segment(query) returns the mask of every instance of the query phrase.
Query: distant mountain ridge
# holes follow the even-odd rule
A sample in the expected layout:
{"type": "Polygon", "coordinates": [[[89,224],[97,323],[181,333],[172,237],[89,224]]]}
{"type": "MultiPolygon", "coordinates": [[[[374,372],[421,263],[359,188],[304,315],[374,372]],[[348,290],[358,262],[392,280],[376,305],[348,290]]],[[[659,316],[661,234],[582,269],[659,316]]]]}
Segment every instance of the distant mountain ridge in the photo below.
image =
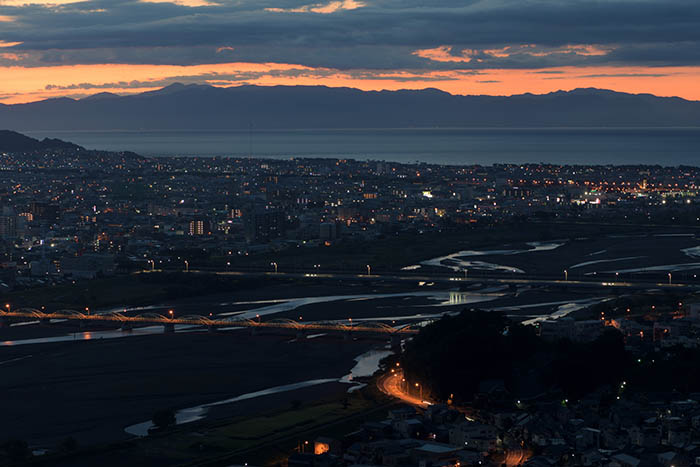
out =
{"type": "Polygon", "coordinates": [[[6,130],[0,130],[0,152],[35,152],[53,150],[85,150],[82,147],[75,144],[57,139],[46,138],[42,140],[35,139],[14,131],[6,130]]]}
{"type": "Polygon", "coordinates": [[[555,92],[543,95],[524,94],[506,97],[496,96],[468,96],[452,95],[436,89],[389,91],[365,91],[349,88],[331,88],[323,86],[246,86],[223,88],[204,85],[186,85],[177,83],[159,90],[126,96],[102,93],[79,100],[60,98],[24,104],[0,105],[0,127],[24,130],[191,130],[261,129],[356,128],[506,127],[645,127],[700,126],[700,102],[642,94],[637,95],[590,88],[555,92]]]}

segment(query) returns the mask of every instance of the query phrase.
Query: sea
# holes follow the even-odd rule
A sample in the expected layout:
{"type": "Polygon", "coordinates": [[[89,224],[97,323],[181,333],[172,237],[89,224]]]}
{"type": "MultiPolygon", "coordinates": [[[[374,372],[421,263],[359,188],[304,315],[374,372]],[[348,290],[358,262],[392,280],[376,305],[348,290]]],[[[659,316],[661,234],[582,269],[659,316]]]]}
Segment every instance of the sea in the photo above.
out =
{"type": "Polygon", "coordinates": [[[73,142],[90,149],[136,152],[145,156],[176,157],[180,156],[280,158],[308,157],[313,158],[346,158],[407,163],[423,162],[450,165],[489,165],[497,163],[537,163],[603,165],[652,165],[675,166],[683,165],[700,166],[700,127],[682,128],[516,128],[480,128],[370,129],[249,130],[96,131],[29,131],[23,132],[37,138],[51,137],[73,142]]]}

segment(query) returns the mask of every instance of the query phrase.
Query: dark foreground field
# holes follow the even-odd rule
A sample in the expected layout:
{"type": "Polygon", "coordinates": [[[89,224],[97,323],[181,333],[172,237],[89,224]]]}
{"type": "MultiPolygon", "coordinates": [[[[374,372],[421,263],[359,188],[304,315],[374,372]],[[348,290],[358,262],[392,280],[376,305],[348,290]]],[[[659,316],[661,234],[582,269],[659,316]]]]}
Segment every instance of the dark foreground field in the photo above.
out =
{"type": "MultiPolygon", "coordinates": [[[[322,378],[337,378],[347,374],[354,364],[353,358],[367,349],[382,344],[375,341],[354,341],[332,336],[297,342],[289,335],[271,335],[251,336],[242,330],[212,334],[201,332],[10,347],[0,348],[0,412],[2,416],[0,439],[12,438],[26,440],[32,447],[51,448],[70,435],[82,446],[129,438],[123,430],[126,426],[148,420],[157,409],[189,407],[275,386],[322,378]]],[[[275,404],[288,407],[291,400],[304,398],[304,389],[297,394],[293,392],[212,409],[211,417],[228,416],[268,408],[275,404]]],[[[305,392],[315,399],[325,392],[338,392],[339,384],[329,384],[305,392]]]]}

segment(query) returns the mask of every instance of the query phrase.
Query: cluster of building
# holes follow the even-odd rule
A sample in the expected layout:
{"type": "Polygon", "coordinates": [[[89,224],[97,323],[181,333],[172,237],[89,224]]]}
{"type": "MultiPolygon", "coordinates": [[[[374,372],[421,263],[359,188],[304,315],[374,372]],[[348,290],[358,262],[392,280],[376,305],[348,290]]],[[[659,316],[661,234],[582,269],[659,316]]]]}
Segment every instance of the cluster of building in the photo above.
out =
{"type": "MultiPolygon", "coordinates": [[[[476,399],[481,410],[458,408],[443,404],[430,405],[426,409],[403,406],[390,412],[384,421],[365,423],[360,430],[340,439],[319,438],[306,449],[301,449],[290,457],[289,466],[401,466],[438,467],[476,465],[520,465],[538,467],[559,466],[635,467],[648,466],[675,467],[700,465],[700,393],[638,391],[630,387],[626,380],[615,386],[606,385],[577,401],[556,400],[550,395],[542,393],[513,403],[502,382],[486,381],[481,384],[476,399]]],[[[651,313],[590,320],[563,318],[538,322],[538,332],[543,339],[554,341],[565,339],[583,343],[594,341],[607,329],[614,327],[623,334],[629,355],[640,363],[647,358],[670,359],[682,354],[681,348],[695,349],[700,341],[700,303],[678,304],[650,319],[651,313]]]]}
{"type": "Polygon", "coordinates": [[[445,405],[436,405],[420,411],[408,405],[390,410],[386,419],[380,421],[363,423],[361,429],[348,435],[342,439],[320,437],[307,445],[300,445],[298,451],[288,459],[288,466],[427,466],[490,465],[506,456],[505,425],[487,424],[467,419],[464,414],[445,405]]]}
{"type": "MultiPolygon", "coordinates": [[[[617,398],[609,405],[604,402],[607,389],[590,395],[574,404],[569,402],[532,404],[525,413],[513,414],[513,424],[510,433],[529,448],[529,458],[523,465],[536,466],[569,465],[578,466],[633,467],[642,466],[661,466],[666,467],[700,465],[700,394],[693,394],[689,400],[674,394],[646,394],[642,397],[617,398]]],[[[626,390],[624,381],[617,392],[621,394],[626,390]]]]}
{"type": "Polygon", "coordinates": [[[542,338],[552,341],[566,339],[576,342],[590,342],[601,336],[607,327],[616,328],[625,338],[627,348],[635,353],[640,354],[665,348],[682,347],[690,349],[700,346],[700,303],[689,303],[685,305],[680,301],[670,313],[656,313],[656,305],[646,305],[646,310],[640,312],[636,309],[633,315],[631,309],[624,310],[621,317],[609,318],[602,312],[600,318],[582,320],[578,320],[573,317],[565,317],[557,319],[546,319],[536,323],[538,333],[542,338]]]}
{"type": "Polygon", "coordinates": [[[186,268],[185,260],[220,267],[231,266],[237,256],[294,248],[329,245],[350,239],[367,241],[404,231],[423,232],[456,228],[476,224],[505,222],[515,218],[583,218],[594,217],[650,221],[672,216],[678,222],[698,222],[695,211],[700,175],[698,168],[529,165],[456,166],[328,159],[144,158],[131,154],[66,149],[46,154],[0,154],[0,275],[6,287],[12,287],[12,277],[54,281],[76,274],[95,276],[130,266],[186,268]],[[70,258],[92,255],[73,268],[70,258]]]}
{"type": "Polygon", "coordinates": [[[436,467],[521,465],[534,467],[567,466],[629,467],[647,466],[678,467],[700,464],[700,394],[692,394],[690,399],[669,393],[619,398],[606,402],[610,393],[622,395],[627,389],[624,381],[619,388],[605,388],[577,402],[520,402],[512,409],[491,408],[478,413],[478,421],[446,405],[433,405],[422,411],[406,406],[390,411],[386,420],[365,423],[360,430],[339,439],[319,437],[312,443],[302,445],[289,459],[288,466],[403,466],[436,467]]]}

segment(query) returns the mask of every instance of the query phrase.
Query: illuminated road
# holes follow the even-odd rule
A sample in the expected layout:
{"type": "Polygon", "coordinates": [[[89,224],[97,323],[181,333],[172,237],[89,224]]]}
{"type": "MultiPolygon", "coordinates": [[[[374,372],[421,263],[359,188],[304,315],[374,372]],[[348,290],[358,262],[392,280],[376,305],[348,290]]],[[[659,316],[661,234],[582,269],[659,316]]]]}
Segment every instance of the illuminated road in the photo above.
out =
{"type": "Polygon", "coordinates": [[[392,371],[380,377],[377,382],[377,386],[381,391],[390,396],[398,399],[408,404],[421,408],[427,408],[432,402],[413,396],[404,390],[405,384],[402,371],[392,371]]]}
{"type": "Polygon", "coordinates": [[[477,284],[481,283],[527,285],[535,285],[569,287],[643,289],[651,287],[671,290],[700,289],[700,284],[681,282],[675,283],[647,281],[626,281],[611,279],[605,282],[599,279],[583,280],[570,280],[530,277],[521,274],[517,277],[483,276],[465,278],[454,275],[444,274],[419,275],[391,273],[351,274],[340,272],[274,272],[201,270],[190,270],[189,273],[205,273],[230,276],[278,278],[355,280],[368,281],[383,280],[395,282],[456,283],[477,284]]]}
{"type": "MultiPolygon", "coordinates": [[[[378,378],[377,385],[382,392],[403,402],[418,408],[424,409],[433,404],[429,401],[412,395],[406,391],[406,383],[401,370],[394,369],[378,378]]],[[[529,457],[529,453],[521,447],[505,450],[503,464],[515,467],[523,464],[529,457]]],[[[474,411],[467,408],[453,407],[471,418],[475,417],[474,411]]]]}
{"type": "Polygon", "coordinates": [[[508,466],[517,466],[521,465],[528,460],[529,456],[528,452],[520,447],[516,449],[507,451],[504,461],[504,464],[508,466]]]}

